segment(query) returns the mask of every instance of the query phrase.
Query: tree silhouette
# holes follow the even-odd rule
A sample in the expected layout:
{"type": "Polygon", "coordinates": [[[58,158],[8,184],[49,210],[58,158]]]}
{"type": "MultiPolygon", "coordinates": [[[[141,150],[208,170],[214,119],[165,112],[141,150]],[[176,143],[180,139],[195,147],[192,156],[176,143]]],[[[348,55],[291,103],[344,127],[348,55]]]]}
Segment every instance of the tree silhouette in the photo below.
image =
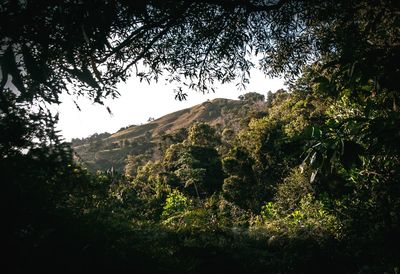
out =
{"type": "MultiPolygon", "coordinates": [[[[252,53],[256,55],[261,69],[272,76],[286,72],[292,75],[298,75],[304,65],[317,58],[330,60],[330,67],[341,64],[358,68],[379,80],[379,86],[394,87],[393,79],[398,76],[398,32],[397,23],[399,4],[395,1],[297,1],[291,0],[269,1],[210,0],[194,1],[187,0],[173,1],[163,1],[151,0],[132,3],[128,1],[59,1],[8,1],[1,4],[1,50],[0,54],[2,75],[0,89],[5,89],[10,75],[12,85],[21,92],[20,98],[29,101],[39,98],[49,102],[59,102],[59,94],[67,89],[78,95],[85,95],[100,103],[106,96],[117,97],[116,84],[133,75],[147,81],[156,80],[162,77],[193,89],[209,91],[215,81],[228,82],[239,76],[241,85],[248,83],[248,72],[255,65],[251,58],[252,53]]],[[[177,99],[184,99],[184,93],[177,93],[177,99]]]]}

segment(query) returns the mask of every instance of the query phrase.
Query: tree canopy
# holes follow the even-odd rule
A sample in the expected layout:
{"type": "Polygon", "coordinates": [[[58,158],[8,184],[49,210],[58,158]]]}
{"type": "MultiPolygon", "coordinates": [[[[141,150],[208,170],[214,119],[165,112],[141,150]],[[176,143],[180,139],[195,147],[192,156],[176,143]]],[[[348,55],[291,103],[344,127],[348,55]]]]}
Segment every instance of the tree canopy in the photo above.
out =
{"type": "Polygon", "coordinates": [[[215,81],[228,82],[240,77],[239,84],[247,84],[249,77],[249,70],[256,65],[271,76],[286,73],[287,77],[300,74],[304,65],[316,60],[324,60],[330,69],[337,69],[338,64],[354,72],[361,71],[367,77],[374,79],[381,88],[392,88],[399,73],[399,54],[398,1],[295,1],[287,0],[267,1],[211,0],[193,1],[189,0],[159,1],[155,0],[141,1],[59,1],[3,1],[0,7],[1,25],[1,91],[5,88],[9,79],[21,93],[20,98],[24,100],[42,99],[48,102],[58,102],[60,93],[65,90],[88,96],[98,103],[108,96],[118,96],[115,84],[133,75],[149,81],[163,77],[182,86],[203,91],[209,91],[215,81]]]}

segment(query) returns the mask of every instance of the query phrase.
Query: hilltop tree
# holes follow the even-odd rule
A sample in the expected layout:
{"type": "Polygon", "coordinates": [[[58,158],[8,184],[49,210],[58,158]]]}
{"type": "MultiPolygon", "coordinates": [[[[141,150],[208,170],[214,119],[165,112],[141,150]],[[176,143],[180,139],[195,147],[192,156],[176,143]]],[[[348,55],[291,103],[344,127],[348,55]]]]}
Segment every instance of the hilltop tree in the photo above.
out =
{"type": "Polygon", "coordinates": [[[250,103],[254,103],[259,101],[263,101],[265,100],[265,96],[261,94],[254,92],[250,92],[243,95],[240,95],[239,98],[241,100],[246,101],[250,103]]]}

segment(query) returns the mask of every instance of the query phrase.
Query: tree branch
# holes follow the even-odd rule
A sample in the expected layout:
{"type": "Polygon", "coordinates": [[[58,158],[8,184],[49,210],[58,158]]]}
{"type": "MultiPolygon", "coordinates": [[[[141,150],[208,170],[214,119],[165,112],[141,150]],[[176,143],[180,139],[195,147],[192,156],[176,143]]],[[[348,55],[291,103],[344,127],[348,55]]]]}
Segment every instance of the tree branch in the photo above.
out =
{"type": "Polygon", "coordinates": [[[251,2],[253,1],[247,0],[201,0],[197,2],[201,2],[220,6],[225,9],[233,9],[237,7],[241,7],[245,9],[246,11],[251,12],[266,12],[279,9],[286,3],[290,1],[288,0],[280,0],[275,3],[276,4],[266,5],[258,5],[251,2]]]}
{"type": "Polygon", "coordinates": [[[158,27],[165,22],[163,21],[159,21],[161,22],[157,22],[149,26],[150,25],[146,25],[146,24],[133,31],[125,40],[120,43],[115,47],[110,50],[102,59],[98,61],[98,63],[102,63],[104,62],[110,57],[114,54],[121,50],[125,47],[130,45],[131,43],[136,37],[140,32],[147,31],[152,28],[157,27],[158,27]]]}
{"type": "Polygon", "coordinates": [[[162,36],[168,32],[170,28],[174,25],[175,21],[176,20],[171,20],[165,27],[165,28],[156,35],[153,38],[143,49],[140,54],[137,55],[135,59],[130,62],[125,68],[115,75],[114,74],[113,78],[116,78],[124,74],[131,66],[135,65],[138,61],[142,59],[151,48],[162,36]]]}

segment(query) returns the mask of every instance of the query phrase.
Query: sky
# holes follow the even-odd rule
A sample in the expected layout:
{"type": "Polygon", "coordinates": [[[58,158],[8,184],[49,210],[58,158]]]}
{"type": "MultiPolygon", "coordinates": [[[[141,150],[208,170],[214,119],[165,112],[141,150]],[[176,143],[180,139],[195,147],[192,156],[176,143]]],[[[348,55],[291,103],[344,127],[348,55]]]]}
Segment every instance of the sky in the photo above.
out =
{"type": "Polygon", "coordinates": [[[87,137],[95,133],[100,133],[105,132],[114,133],[122,127],[143,124],[151,117],[156,119],[172,112],[199,104],[209,99],[219,98],[238,99],[239,95],[249,92],[257,92],[266,95],[269,90],[273,92],[281,88],[285,87],[283,79],[271,79],[267,77],[261,72],[255,69],[251,73],[250,81],[245,90],[240,90],[232,83],[221,85],[216,85],[217,88],[215,93],[204,94],[200,92],[191,91],[187,92],[188,96],[186,101],[181,101],[175,100],[174,85],[163,82],[154,83],[140,82],[138,78],[133,77],[125,83],[121,83],[117,87],[121,95],[119,98],[105,100],[104,106],[98,104],[94,104],[87,98],[79,98],[77,101],[81,111],[76,107],[71,96],[66,94],[61,95],[62,103],[56,108],[59,114],[59,121],[57,127],[67,142],[74,138],[82,138],[87,137]],[[106,106],[111,109],[112,115],[107,111],[106,106]]]}

